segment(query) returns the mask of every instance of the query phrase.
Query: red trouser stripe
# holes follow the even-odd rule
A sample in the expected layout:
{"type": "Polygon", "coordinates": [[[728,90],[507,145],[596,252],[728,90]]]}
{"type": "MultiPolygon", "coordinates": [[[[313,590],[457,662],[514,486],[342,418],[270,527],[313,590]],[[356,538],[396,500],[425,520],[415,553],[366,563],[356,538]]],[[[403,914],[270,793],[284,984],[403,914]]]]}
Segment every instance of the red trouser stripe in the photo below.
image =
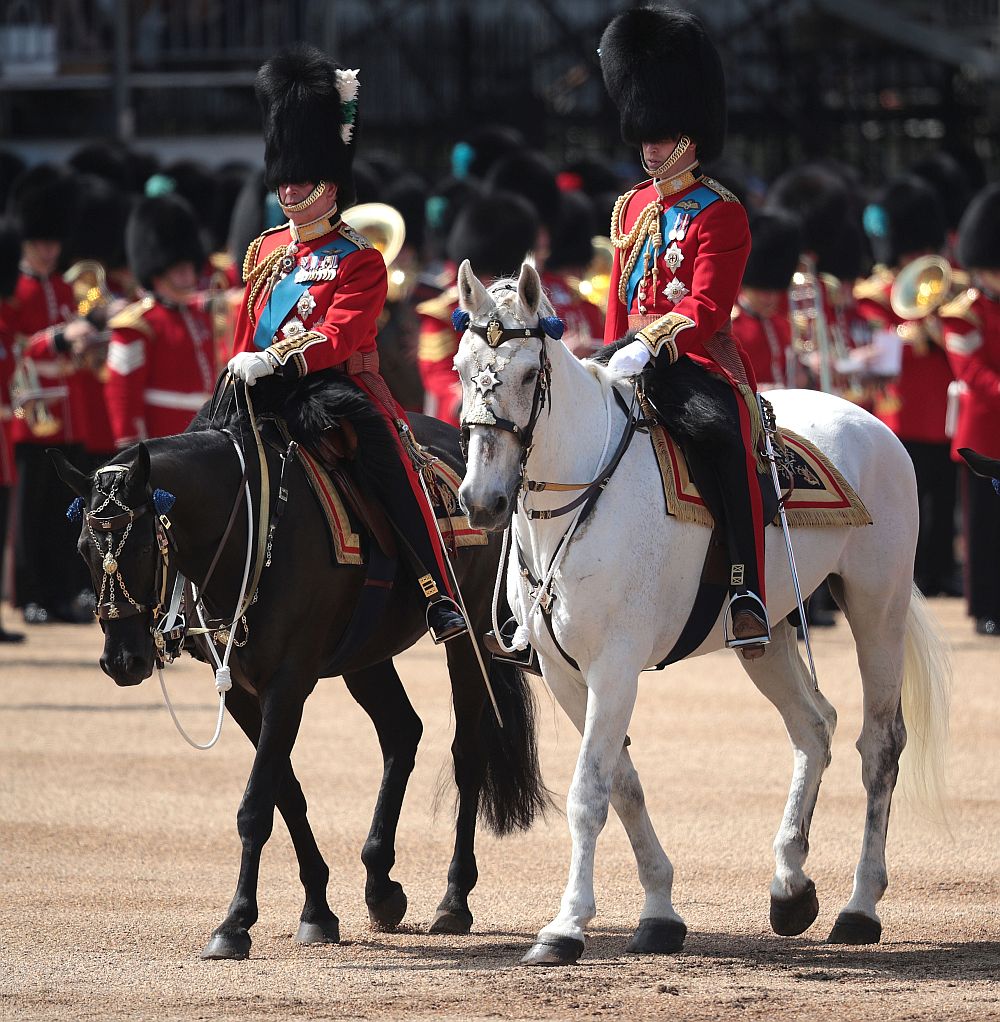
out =
{"type": "Polygon", "coordinates": [[[749,410],[741,395],[736,394],[740,420],[740,427],[744,445],[748,487],[752,512],[760,591],[757,595],[766,603],[765,588],[764,532],[763,507],[760,489],[757,479],[756,459],[751,446],[751,426],[749,410]]]}

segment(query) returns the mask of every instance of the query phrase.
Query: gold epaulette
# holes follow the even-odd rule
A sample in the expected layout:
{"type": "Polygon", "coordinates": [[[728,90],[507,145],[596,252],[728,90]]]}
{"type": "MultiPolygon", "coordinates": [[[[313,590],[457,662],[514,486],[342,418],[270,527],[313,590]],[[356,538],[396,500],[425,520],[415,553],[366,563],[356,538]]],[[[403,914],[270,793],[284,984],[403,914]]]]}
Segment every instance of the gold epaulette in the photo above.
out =
{"type": "Polygon", "coordinates": [[[735,202],[739,204],[739,198],[719,182],[711,177],[706,176],[701,179],[700,184],[704,185],[716,193],[726,202],[735,202]]]}
{"type": "Polygon", "coordinates": [[[359,249],[367,249],[372,247],[372,244],[367,237],[352,227],[345,221],[341,220],[338,229],[340,234],[349,241],[358,246],[359,249]]]}
{"type": "Polygon", "coordinates": [[[853,295],[856,301],[866,300],[874,302],[887,309],[890,307],[887,287],[894,277],[893,272],[884,267],[877,267],[871,276],[856,283],[853,288],[853,295]]]}
{"type": "Polygon", "coordinates": [[[286,228],[288,223],[283,223],[266,230],[260,235],[252,241],[247,250],[244,258],[241,277],[245,283],[248,279],[250,274],[257,263],[260,248],[264,238],[270,234],[286,228]]]}
{"type": "Polygon", "coordinates": [[[971,309],[980,294],[979,290],[975,288],[968,288],[957,297],[940,308],[937,315],[942,319],[959,319],[978,327],[980,323],[980,319],[971,309]]]}
{"type": "Polygon", "coordinates": [[[132,329],[143,333],[149,336],[153,336],[154,331],[144,318],[146,314],[156,303],[152,296],[148,296],[138,301],[130,304],[109,320],[108,325],[109,329],[132,329]]]}
{"type": "Polygon", "coordinates": [[[450,322],[452,308],[458,299],[458,286],[454,284],[447,288],[439,294],[416,305],[415,310],[418,314],[441,320],[446,320],[450,322]]]}
{"type": "Polygon", "coordinates": [[[234,261],[230,253],[226,251],[220,250],[210,254],[209,258],[209,262],[214,270],[225,272],[230,269],[234,261]]]}

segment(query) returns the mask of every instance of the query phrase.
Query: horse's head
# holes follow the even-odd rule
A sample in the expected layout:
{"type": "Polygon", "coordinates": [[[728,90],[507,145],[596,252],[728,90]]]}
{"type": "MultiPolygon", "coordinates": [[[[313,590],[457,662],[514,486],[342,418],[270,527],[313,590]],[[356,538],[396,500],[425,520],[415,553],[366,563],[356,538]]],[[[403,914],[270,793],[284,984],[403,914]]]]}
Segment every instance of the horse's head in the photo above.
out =
{"type": "Polygon", "coordinates": [[[89,566],[97,599],[97,613],[106,639],[100,663],[102,669],[120,686],[138,685],[153,672],[155,653],[152,632],[154,609],[163,602],[166,533],[158,513],[172,500],[164,491],[150,492],[150,458],[144,445],[138,444],[129,460],[123,459],[103,466],[92,476],[85,475],[56,450],[50,452],[60,477],[77,495],[67,515],[82,522],[78,549],[89,566]]]}
{"type": "Polygon", "coordinates": [[[474,527],[497,531],[506,527],[514,511],[524,465],[541,412],[546,403],[550,370],[545,338],[561,336],[561,323],[556,319],[533,266],[524,263],[518,279],[497,280],[488,290],[475,276],[467,259],[460,267],[458,276],[459,310],[455,314],[456,328],[465,330],[454,362],[463,388],[462,428],[468,467],[459,495],[474,527]]]}

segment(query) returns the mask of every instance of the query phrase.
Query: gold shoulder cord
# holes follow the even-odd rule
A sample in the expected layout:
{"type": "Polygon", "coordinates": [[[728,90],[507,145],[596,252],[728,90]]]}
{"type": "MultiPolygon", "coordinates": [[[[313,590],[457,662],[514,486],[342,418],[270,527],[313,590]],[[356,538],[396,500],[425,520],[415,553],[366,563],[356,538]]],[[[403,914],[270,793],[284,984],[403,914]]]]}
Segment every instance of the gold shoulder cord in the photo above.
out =
{"type": "MultiPolygon", "coordinates": [[[[661,224],[659,198],[655,198],[644,208],[627,234],[621,234],[621,216],[628,201],[635,193],[634,189],[619,197],[613,210],[611,226],[611,243],[622,252],[627,249],[628,253],[621,267],[618,296],[623,305],[627,305],[627,290],[629,278],[642,251],[646,238],[653,238],[655,250],[662,246],[661,224]]],[[[646,252],[647,270],[653,274],[653,292],[656,288],[656,264],[650,260],[650,253],[646,252]]]]}
{"type": "Polygon", "coordinates": [[[265,284],[269,282],[274,271],[279,264],[284,254],[284,247],[279,247],[267,256],[263,262],[254,267],[247,279],[247,288],[246,311],[251,324],[256,324],[254,312],[255,305],[258,297],[265,284]]]}

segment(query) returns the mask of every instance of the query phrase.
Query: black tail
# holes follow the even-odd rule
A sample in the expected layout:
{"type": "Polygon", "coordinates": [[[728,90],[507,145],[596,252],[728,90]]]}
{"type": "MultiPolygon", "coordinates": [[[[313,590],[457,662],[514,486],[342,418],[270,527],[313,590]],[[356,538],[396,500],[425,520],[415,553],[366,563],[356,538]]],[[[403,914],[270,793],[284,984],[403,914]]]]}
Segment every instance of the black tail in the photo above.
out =
{"type": "Polygon", "coordinates": [[[543,815],[551,803],[550,793],[543,783],[538,759],[535,698],[529,683],[521,671],[509,664],[492,661],[490,668],[490,679],[504,725],[502,730],[498,725],[492,706],[487,702],[481,720],[484,775],[479,812],[480,818],[498,837],[529,828],[537,816],[543,815]]]}

